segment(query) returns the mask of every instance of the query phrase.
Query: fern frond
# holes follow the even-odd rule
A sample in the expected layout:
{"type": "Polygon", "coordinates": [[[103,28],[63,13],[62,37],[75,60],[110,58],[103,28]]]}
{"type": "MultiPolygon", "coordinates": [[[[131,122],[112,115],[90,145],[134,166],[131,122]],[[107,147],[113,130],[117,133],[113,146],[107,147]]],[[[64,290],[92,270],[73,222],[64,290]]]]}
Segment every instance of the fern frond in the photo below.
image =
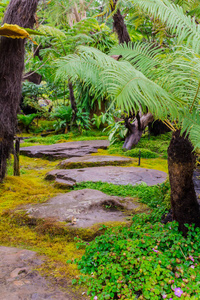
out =
{"type": "Polygon", "coordinates": [[[179,44],[185,40],[188,46],[190,44],[195,51],[199,51],[200,47],[200,26],[197,25],[194,19],[189,16],[185,15],[183,11],[183,8],[178,5],[176,5],[168,0],[134,0],[135,5],[136,4],[155,19],[156,17],[162,22],[166,24],[171,32],[176,34],[178,39],[179,44]]]}
{"type": "Polygon", "coordinates": [[[66,36],[65,32],[64,32],[61,30],[55,27],[53,27],[45,25],[40,25],[39,30],[42,33],[48,36],[53,37],[54,37],[59,39],[64,38],[65,40],[66,36]]]}
{"type": "Polygon", "coordinates": [[[192,113],[189,113],[188,109],[182,112],[182,116],[180,116],[180,118],[182,121],[182,129],[181,133],[186,132],[186,134],[189,134],[189,138],[194,146],[195,150],[196,148],[200,148],[200,114],[199,110],[195,110],[195,108],[192,113]]]}
{"type": "Polygon", "coordinates": [[[137,70],[128,62],[118,62],[111,57],[94,48],[86,47],[79,47],[79,52],[75,55],[68,56],[57,62],[58,69],[57,72],[57,78],[66,78],[68,75],[74,83],[79,78],[83,85],[89,87],[91,93],[102,96],[107,94],[112,101],[120,108],[129,112],[134,110],[136,112],[142,108],[145,112],[147,106],[153,114],[159,118],[166,118],[169,114],[175,117],[177,108],[174,97],[172,98],[168,92],[137,70]]]}
{"type": "Polygon", "coordinates": [[[157,55],[161,54],[162,53],[162,49],[153,46],[152,44],[140,42],[136,42],[133,44],[134,43],[125,44],[125,43],[112,48],[110,55],[122,55],[122,59],[128,61],[133,65],[140,71],[146,75],[155,67],[159,65],[160,65],[160,61],[157,59],[157,55]]]}

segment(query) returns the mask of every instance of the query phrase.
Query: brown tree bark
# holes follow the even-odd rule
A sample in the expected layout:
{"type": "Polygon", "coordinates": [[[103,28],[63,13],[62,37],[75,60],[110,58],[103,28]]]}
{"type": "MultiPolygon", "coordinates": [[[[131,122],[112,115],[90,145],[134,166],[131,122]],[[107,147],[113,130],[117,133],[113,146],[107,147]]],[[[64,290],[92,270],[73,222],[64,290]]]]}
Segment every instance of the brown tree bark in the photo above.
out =
{"type": "Polygon", "coordinates": [[[72,119],[71,124],[73,125],[76,119],[77,109],[77,107],[74,94],[72,82],[69,79],[68,84],[70,95],[70,97],[71,107],[73,111],[72,115],[72,119]]]}
{"type": "MultiPolygon", "coordinates": [[[[119,9],[117,9],[117,10],[113,16],[113,25],[114,29],[117,34],[119,42],[119,44],[125,43],[128,44],[131,40],[128,32],[127,29],[126,25],[124,21],[124,18],[121,13],[119,9]]],[[[114,2],[113,0],[113,7],[112,5],[111,9],[113,12],[116,8],[116,5],[118,1],[119,0],[115,0],[114,2]]]]}
{"type": "MultiPolygon", "coordinates": [[[[21,88],[22,76],[24,67],[25,41],[20,39],[12,39],[1,37],[0,42],[0,182],[4,179],[6,170],[6,162],[11,150],[13,147],[13,141],[16,129],[17,119],[17,112],[19,105],[21,94],[21,88]]],[[[11,0],[6,11],[3,23],[14,24],[27,28],[33,28],[35,21],[35,14],[38,2],[38,0],[11,0]]]]}
{"type": "Polygon", "coordinates": [[[135,121],[132,123],[129,122],[129,120],[127,120],[126,125],[129,131],[124,143],[123,148],[128,150],[132,149],[132,147],[138,143],[141,138],[143,132],[146,127],[149,123],[153,121],[153,115],[150,113],[148,113],[141,116],[140,114],[137,115],[135,121]]]}
{"type": "Polygon", "coordinates": [[[193,182],[193,173],[196,159],[193,151],[193,147],[188,138],[184,136],[180,136],[180,131],[176,131],[173,136],[168,149],[168,161],[169,177],[171,188],[171,204],[172,214],[173,220],[176,220],[179,224],[179,229],[185,236],[187,233],[187,229],[184,224],[190,224],[194,223],[195,225],[200,227],[200,209],[197,200],[193,182]]]}

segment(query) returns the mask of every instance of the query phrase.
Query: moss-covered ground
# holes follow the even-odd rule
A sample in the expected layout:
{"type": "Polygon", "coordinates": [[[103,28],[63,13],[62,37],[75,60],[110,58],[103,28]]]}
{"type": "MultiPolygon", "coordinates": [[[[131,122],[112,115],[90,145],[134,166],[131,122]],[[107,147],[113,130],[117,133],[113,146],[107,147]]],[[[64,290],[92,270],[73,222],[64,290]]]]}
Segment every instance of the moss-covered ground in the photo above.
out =
{"type": "MultiPolygon", "coordinates": [[[[20,156],[21,177],[16,177],[12,176],[13,161],[11,160],[8,166],[8,175],[3,184],[0,184],[0,245],[9,246],[13,246],[37,251],[38,254],[47,256],[47,260],[41,268],[41,272],[65,281],[71,282],[71,279],[79,276],[80,274],[75,264],[67,264],[68,259],[73,260],[82,257],[85,250],[77,249],[72,235],[77,235],[76,230],[70,236],[65,232],[56,228],[56,223],[53,231],[51,229],[52,225],[51,220],[42,226],[39,223],[34,226],[29,222],[23,221],[24,219],[13,213],[13,210],[29,203],[40,203],[45,201],[51,197],[63,192],[63,190],[55,187],[53,184],[44,180],[44,175],[49,171],[53,170],[59,161],[50,161],[43,159],[20,156]]],[[[167,161],[161,156],[154,158],[142,158],[140,167],[151,168],[167,172],[167,161]]],[[[48,144],[67,141],[81,139],[64,135],[60,136],[54,136],[45,138],[33,137],[30,142],[25,142],[23,146],[33,145],[36,143],[48,144]]],[[[92,235],[87,239],[92,239],[96,234],[99,229],[94,227],[94,231],[86,232],[85,235],[92,235]]],[[[95,155],[116,155],[115,153],[111,154],[109,150],[101,150],[95,155]]],[[[96,133],[91,136],[82,136],[82,139],[99,139],[98,134],[96,133]]],[[[138,159],[134,157],[132,166],[138,166],[138,159]]],[[[112,227],[117,224],[107,224],[112,227]]]]}

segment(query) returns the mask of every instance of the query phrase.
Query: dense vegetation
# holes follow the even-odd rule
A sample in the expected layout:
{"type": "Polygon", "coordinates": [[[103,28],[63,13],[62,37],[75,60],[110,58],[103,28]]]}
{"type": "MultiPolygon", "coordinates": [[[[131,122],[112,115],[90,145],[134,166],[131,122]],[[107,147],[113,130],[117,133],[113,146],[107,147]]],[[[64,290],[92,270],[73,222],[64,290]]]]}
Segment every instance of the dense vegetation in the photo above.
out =
{"type": "Polygon", "coordinates": [[[200,299],[199,241],[200,211],[192,180],[193,171],[196,166],[194,151],[199,152],[200,140],[200,118],[199,113],[200,93],[200,6],[198,0],[82,0],[78,1],[58,0],[42,1],[2,0],[0,4],[0,22],[5,25],[0,28],[0,100],[0,230],[0,242],[4,245],[28,247],[48,256],[49,260],[43,270],[63,278],[68,273],[73,283],[88,286],[88,293],[94,300],[101,299],[200,299]],[[9,156],[13,149],[13,140],[16,135],[24,140],[24,146],[39,145],[47,145],[71,141],[94,139],[109,139],[110,143],[108,150],[99,151],[99,154],[120,155],[135,158],[131,166],[138,166],[138,157],[141,156],[141,167],[149,167],[167,172],[167,158],[169,171],[169,181],[157,186],[149,187],[144,184],[137,186],[120,186],[99,182],[95,183],[89,182],[77,184],[74,189],[90,188],[100,190],[110,195],[130,196],[149,206],[149,213],[131,216],[129,226],[116,226],[112,224],[87,230],[69,232],[61,226],[50,222],[31,224],[22,213],[15,215],[11,210],[22,204],[44,202],[51,196],[63,191],[42,179],[45,173],[55,167],[56,163],[43,160],[20,157],[21,163],[21,177],[13,177],[13,156],[9,161],[9,156]],[[173,222],[165,224],[160,223],[171,208],[173,222]],[[76,240],[78,251],[75,250],[74,235],[80,236],[76,240]]]}

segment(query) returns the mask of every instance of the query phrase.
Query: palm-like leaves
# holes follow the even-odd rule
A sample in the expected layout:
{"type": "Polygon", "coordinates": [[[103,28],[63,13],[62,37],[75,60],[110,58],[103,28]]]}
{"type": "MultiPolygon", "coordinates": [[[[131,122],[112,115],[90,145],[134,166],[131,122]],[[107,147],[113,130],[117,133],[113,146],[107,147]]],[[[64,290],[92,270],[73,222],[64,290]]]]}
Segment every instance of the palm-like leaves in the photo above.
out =
{"type": "Polygon", "coordinates": [[[172,33],[176,33],[178,38],[178,42],[181,43],[186,39],[187,45],[191,45],[193,49],[199,51],[200,47],[200,26],[197,26],[194,17],[193,19],[189,16],[185,15],[182,7],[170,2],[169,0],[134,0],[134,3],[139,5],[139,7],[143,9],[150,15],[158,19],[166,24],[172,33]]]}
{"type": "Polygon", "coordinates": [[[173,52],[165,53],[162,49],[154,48],[151,45],[139,43],[120,46],[116,47],[112,50],[112,54],[122,54],[123,61],[117,61],[95,49],[84,47],[79,48],[77,54],[66,57],[58,62],[57,78],[70,76],[72,81],[80,80],[84,86],[89,87],[90,93],[97,97],[100,95],[109,98],[120,108],[127,111],[137,111],[143,109],[145,112],[146,106],[157,118],[164,119],[169,115],[172,120],[176,119],[178,126],[188,133],[195,146],[200,145],[200,119],[199,115],[200,89],[200,61],[198,53],[200,46],[200,28],[190,16],[185,16],[182,8],[166,0],[134,0],[140,7],[145,10],[155,18],[159,18],[163,22],[165,22],[172,32],[176,34],[179,42],[186,41],[187,47],[179,46],[173,52]]]}
{"type": "Polygon", "coordinates": [[[79,79],[82,83],[90,88],[90,92],[96,97],[100,95],[105,97],[106,95],[117,104],[117,106],[123,110],[129,111],[137,111],[142,108],[145,111],[147,107],[151,110],[150,111],[160,118],[166,118],[168,114],[176,115],[176,107],[173,105],[174,101],[168,92],[154,82],[147,78],[147,77],[128,62],[119,62],[108,56],[96,49],[87,47],[79,47],[79,54],[70,55],[58,61],[57,78],[67,78],[68,75],[73,82],[79,79]]]}

